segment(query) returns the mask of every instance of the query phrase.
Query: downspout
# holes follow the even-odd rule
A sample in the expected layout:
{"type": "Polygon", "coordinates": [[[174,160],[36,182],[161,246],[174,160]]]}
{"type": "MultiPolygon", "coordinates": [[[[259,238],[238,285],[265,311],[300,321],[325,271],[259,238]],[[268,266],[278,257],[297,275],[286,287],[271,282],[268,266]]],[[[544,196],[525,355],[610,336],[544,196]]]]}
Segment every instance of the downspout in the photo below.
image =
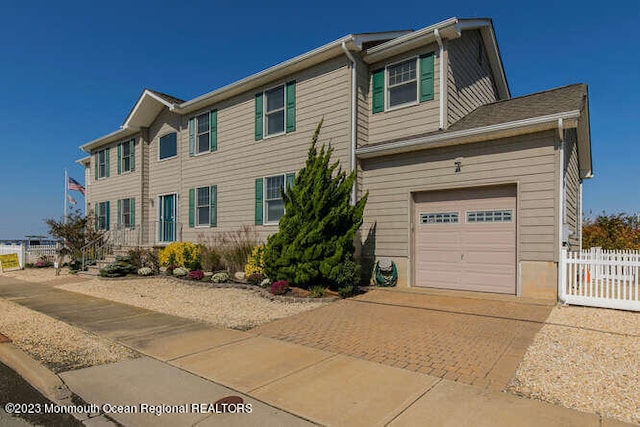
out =
{"type": "MultiPolygon", "coordinates": [[[[350,154],[351,158],[350,167],[350,171],[353,172],[356,170],[356,131],[357,103],[356,60],[346,46],[346,44],[343,40],[341,47],[345,54],[352,63],[351,70],[351,93],[352,97],[351,102],[351,120],[350,124],[351,130],[351,147],[350,154]]],[[[357,180],[354,180],[351,193],[351,204],[354,205],[356,201],[356,188],[357,180]]]]}
{"type": "Polygon", "coordinates": [[[559,152],[559,177],[558,182],[559,186],[558,207],[558,275],[558,296],[561,302],[564,302],[564,284],[563,282],[565,271],[563,267],[563,239],[564,219],[563,215],[564,209],[564,128],[563,119],[559,117],[558,122],[559,152]]]}
{"type": "Polygon", "coordinates": [[[445,126],[444,121],[444,68],[444,48],[443,44],[442,39],[437,28],[434,31],[434,36],[438,44],[439,48],[439,72],[440,76],[439,83],[439,129],[443,130],[445,126]]]}

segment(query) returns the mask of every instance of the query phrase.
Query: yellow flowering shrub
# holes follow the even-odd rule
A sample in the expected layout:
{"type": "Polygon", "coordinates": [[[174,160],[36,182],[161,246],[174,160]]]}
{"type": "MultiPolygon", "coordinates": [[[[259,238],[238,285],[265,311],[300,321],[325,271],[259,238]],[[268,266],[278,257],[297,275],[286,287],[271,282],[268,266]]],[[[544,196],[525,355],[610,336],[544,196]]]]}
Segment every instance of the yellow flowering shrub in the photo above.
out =
{"type": "Polygon", "coordinates": [[[198,246],[191,242],[174,242],[159,251],[158,256],[159,262],[161,266],[168,266],[172,265],[190,268],[195,262],[199,260],[199,250],[198,246]]]}
{"type": "Polygon", "coordinates": [[[265,245],[261,244],[254,247],[250,255],[247,260],[244,271],[245,273],[245,277],[248,277],[256,273],[263,274],[264,260],[264,253],[265,245]]]}

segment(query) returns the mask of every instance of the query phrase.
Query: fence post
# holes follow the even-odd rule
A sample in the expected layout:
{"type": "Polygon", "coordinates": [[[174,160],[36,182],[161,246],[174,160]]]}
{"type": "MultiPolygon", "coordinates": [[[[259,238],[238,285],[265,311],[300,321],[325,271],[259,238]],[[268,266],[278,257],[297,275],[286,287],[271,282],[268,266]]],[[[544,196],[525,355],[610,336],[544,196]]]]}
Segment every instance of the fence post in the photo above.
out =
{"type": "Polygon", "coordinates": [[[566,303],[566,267],[567,249],[563,247],[560,256],[560,263],[558,283],[559,288],[558,291],[558,297],[560,302],[566,303]]]}

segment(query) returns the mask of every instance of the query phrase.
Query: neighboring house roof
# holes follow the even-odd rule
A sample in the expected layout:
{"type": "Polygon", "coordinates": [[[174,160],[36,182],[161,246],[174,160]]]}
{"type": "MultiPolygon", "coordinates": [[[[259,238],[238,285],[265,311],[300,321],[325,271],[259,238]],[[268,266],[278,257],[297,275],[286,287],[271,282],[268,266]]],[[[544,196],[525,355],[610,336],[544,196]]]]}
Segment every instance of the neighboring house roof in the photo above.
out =
{"type": "Polygon", "coordinates": [[[176,97],[157,91],[149,89],[145,89],[160,97],[172,104],[181,104],[185,102],[187,102],[186,101],[176,97]]]}
{"type": "Polygon", "coordinates": [[[579,111],[584,103],[584,99],[587,95],[587,84],[579,83],[522,96],[479,106],[479,107],[450,126],[447,131],[453,131],[487,126],[564,112],[579,111]]]}
{"type": "Polygon", "coordinates": [[[588,178],[592,176],[592,164],[589,121],[588,88],[586,84],[580,83],[566,86],[480,106],[447,129],[407,138],[365,146],[357,149],[356,153],[359,158],[369,158],[408,152],[430,148],[489,140],[557,128],[576,128],[578,132],[579,161],[581,178],[588,178]]]}

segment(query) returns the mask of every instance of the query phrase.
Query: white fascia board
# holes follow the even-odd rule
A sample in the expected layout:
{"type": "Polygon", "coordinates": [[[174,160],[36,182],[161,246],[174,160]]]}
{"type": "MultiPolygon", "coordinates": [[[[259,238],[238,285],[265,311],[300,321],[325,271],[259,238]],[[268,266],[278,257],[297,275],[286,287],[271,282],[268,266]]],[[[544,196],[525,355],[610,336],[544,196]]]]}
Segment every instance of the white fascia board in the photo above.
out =
{"type": "Polygon", "coordinates": [[[343,55],[342,46],[343,42],[354,50],[358,51],[360,50],[354,43],[355,35],[347,35],[347,36],[281,63],[245,78],[176,106],[175,111],[182,114],[191,112],[214,102],[217,102],[246,91],[265,84],[272,80],[291,74],[293,68],[298,68],[301,66],[309,66],[314,65],[314,61],[324,61],[323,57],[328,56],[330,57],[343,55]]]}
{"type": "Polygon", "coordinates": [[[75,161],[75,163],[85,166],[88,166],[90,163],[91,156],[87,156],[85,157],[84,157],[75,161]]]}
{"type": "Polygon", "coordinates": [[[80,149],[88,153],[92,150],[103,145],[107,144],[132,135],[139,131],[135,129],[123,128],[120,129],[102,137],[96,139],[85,144],[80,147],[80,149]]]}
{"type": "Polygon", "coordinates": [[[492,137],[502,137],[554,128],[558,126],[558,119],[564,119],[564,127],[575,127],[580,114],[578,110],[567,112],[504,123],[471,129],[443,133],[412,139],[366,147],[361,147],[355,151],[358,158],[369,158],[451,145],[474,142],[492,137]]]}
{"type": "Polygon", "coordinates": [[[131,112],[127,117],[121,128],[130,128],[130,122],[137,113],[142,106],[144,99],[148,97],[164,105],[170,109],[174,109],[175,104],[170,103],[147,89],[145,89],[143,93],[139,98],[131,112]]]}
{"type": "Polygon", "coordinates": [[[394,39],[367,50],[363,58],[366,63],[370,64],[411,49],[419,45],[425,44],[428,41],[435,41],[434,32],[437,28],[443,38],[451,39],[459,37],[459,33],[455,27],[459,22],[458,18],[454,17],[394,39]],[[453,31],[448,31],[450,29],[453,31]]]}

